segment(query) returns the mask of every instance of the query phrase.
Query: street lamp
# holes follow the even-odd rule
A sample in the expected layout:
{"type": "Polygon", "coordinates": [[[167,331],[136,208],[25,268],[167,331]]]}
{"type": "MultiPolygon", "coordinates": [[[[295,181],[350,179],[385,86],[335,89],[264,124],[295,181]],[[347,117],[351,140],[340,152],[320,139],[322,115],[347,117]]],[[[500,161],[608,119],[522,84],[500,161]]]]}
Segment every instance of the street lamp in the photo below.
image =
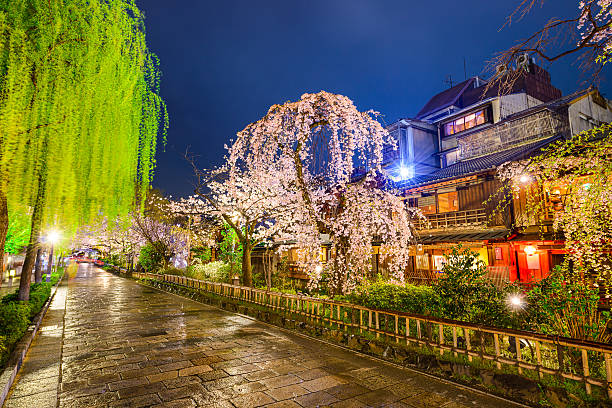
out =
{"type": "Polygon", "coordinates": [[[58,232],[54,230],[49,232],[46,239],[47,243],[50,244],[50,248],[49,252],[47,270],[47,274],[46,281],[50,283],[50,277],[52,268],[53,260],[54,245],[58,242],[60,236],[59,232],[58,232]]]}

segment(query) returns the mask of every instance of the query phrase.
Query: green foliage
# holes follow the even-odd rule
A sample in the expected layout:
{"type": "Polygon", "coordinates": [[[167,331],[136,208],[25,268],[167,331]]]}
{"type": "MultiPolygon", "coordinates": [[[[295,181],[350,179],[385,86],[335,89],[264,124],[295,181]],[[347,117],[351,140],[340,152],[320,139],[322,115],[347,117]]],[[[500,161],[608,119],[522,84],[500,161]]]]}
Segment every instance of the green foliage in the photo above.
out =
{"type": "Polygon", "coordinates": [[[515,325],[514,318],[506,303],[507,291],[501,290],[494,286],[492,282],[486,277],[487,267],[476,252],[458,245],[453,247],[442,270],[443,276],[439,278],[433,286],[433,290],[438,294],[440,301],[440,308],[439,313],[441,317],[504,327],[511,327],[515,325]]]}
{"type": "Polygon", "coordinates": [[[159,269],[163,262],[163,256],[157,252],[152,244],[148,244],[141,248],[138,263],[143,267],[145,271],[149,272],[153,272],[159,269]]]}
{"type": "Polygon", "coordinates": [[[30,219],[25,210],[17,211],[9,209],[9,219],[5,245],[5,252],[12,254],[19,254],[28,243],[29,241],[31,224],[30,219]]]}
{"type": "Polygon", "coordinates": [[[399,311],[427,315],[436,314],[439,309],[441,301],[438,295],[431,287],[414,285],[408,283],[402,286],[378,280],[377,282],[364,287],[360,287],[354,292],[345,298],[349,301],[370,308],[399,311]]]}
{"type": "Polygon", "coordinates": [[[50,295],[52,286],[58,281],[59,275],[55,273],[51,277],[51,281],[31,285],[30,290],[30,300],[27,302],[21,302],[17,301],[17,292],[4,296],[0,302],[0,365],[5,364],[10,352],[25,333],[33,317],[40,312],[50,295]]]}
{"type": "Polygon", "coordinates": [[[134,208],[136,194],[147,192],[152,176],[158,133],[165,133],[167,118],[165,106],[159,95],[159,75],[157,58],[147,50],[144,31],[143,16],[132,0],[0,0],[0,108],[0,192],[7,194],[9,208],[21,204],[34,208],[34,221],[41,226],[53,224],[62,229],[66,237],[77,226],[101,215],[111,218],[134,208]]]}
{"type": "Polygon", "coordinates": [[[194,259],[198,258],[201,263],[206,263],[210,261],[211,261],[212,255],[212,251],[210,247],[195,247],[191,248],[191,254],[193,259],[194,259]]]}
{"type": "Polygon", "coordinates": [[[166,274],[180,276],[186,276],[185,271],[182,270],[174,267],[168,267],[170,268],[161,269],[160,272],[162,274],[166,274]]]}
{"type": "MultiPolygon", "coordinates": [[[[187,268],[186,276],[197,279],[218,282],[228,283],[231,281],[231,277],[230,273],[232,268],[231,265],[221,261],[215,261],[204,264],[200,263],[195,263],[187,268]]],[[[240,269],[240,265],[236,265],[238,269],[234,265],[234,274],[235,271],[240,269]]]]}
{"type": "Polygon", "coordinates": [[[226,224],[221,232],[222,236],[222,241],[219,245],[220,253],[220,259],[228,264],[232,265],[234,272],[241,269],[233,267],[236,264],[241,263],[243,252],[242,244],[241,244],[235,231],[226,224]]]}
{"type": "Polygon", "coordinates": [[[527,295],[528,305],[527,314],[525,319],[527,327],[532,328],[547,334],[556,334],[586,340],[604,342],[612,342],[612,336],[609,332],[612,328],[610,311],[598,311],[600,297],[598,289],[585,279],[576,279],[574,274],[570,273],[567,262],[559,266],[546,278],[534,285],[527,295]]]}
{"type": "Polygon", "coordinates": [[[4,337],[7,344],[11,345],[17,342],[24,334],[30,322],[30,318],[31,310],[27,303],[25,304],[17,302],[1,303],[0,306],[0,335],[4,337]]]}

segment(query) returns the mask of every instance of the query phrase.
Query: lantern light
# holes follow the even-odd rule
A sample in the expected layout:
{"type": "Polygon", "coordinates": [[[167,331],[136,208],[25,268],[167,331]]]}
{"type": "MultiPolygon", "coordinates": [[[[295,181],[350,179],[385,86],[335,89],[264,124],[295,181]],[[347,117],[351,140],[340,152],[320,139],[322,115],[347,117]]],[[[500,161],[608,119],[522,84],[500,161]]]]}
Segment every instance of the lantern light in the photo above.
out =
{"type": "Polygon", "coordinates": [[[527,174],[522,174],[519,179],[521,183],[525,184],[530,182],[531,181],[531,177],[527,174]]]}
{"type": "Polygon", "coordinates": [[[524,252],[528,255],[533,255],[536,253],[537,249],[536,247],[531,245],[527,245],[524,249],[524,252]]]}
{"type": "Polygon", "coordinates": [[[507,296],[506,302],[509,308],[515,311],[517,311],[523,309],[525,305],[525,302],[522,295],[520,294],[514,293],[507,296]]]}

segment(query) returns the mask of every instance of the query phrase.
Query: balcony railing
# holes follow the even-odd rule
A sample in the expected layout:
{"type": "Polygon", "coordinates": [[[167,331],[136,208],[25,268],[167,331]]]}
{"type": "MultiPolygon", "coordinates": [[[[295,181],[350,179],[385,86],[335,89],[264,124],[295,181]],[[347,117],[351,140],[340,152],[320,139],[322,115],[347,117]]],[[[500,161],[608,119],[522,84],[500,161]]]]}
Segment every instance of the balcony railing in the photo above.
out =
{"type": "Polygon", "coordinates": [[[446,213],[434,214],[426,215],[427,221],[423,220],[419,220],[417,227],[419,229],[440,229],[452,227],[473,226],[479,226],[486,225],[487,219],[488,217],[484,208],[480,209],[462,211],[458,211],[446,213]]]}

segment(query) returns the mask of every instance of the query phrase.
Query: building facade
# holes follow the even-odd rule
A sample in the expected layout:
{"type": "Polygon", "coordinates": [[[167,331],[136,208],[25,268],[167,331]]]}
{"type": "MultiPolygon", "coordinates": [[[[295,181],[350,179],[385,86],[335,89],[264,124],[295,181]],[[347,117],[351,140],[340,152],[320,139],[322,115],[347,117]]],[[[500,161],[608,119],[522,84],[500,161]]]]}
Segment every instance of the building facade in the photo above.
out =
{"type": "Polygon", "coordinates": [[[564,255],[563,237],[555,234],[552,228],[553,212],[561,210],[556,191],[535,191],[527,182],[502,211],[496,210],[500,199],[500,183],[495,171],[500,165],[535,155],[552,143],[604,123],[612,122],[612,111],[608,101],[595,89],[587,89],[564,97],[551,83],[550,74],[533,63],[529,63],[509,94],[499,95],[497,89],[476,76],[432,97],[413,119],[402,119],[388,126],[400,146],[397,154],[388,153],[385,166],[389,176],[411,206],[418,207],[427,219],[417,224],[418,237],[407,273],[407,279],[424,283],[437,278],[449,249],[459,243],[476,251],[488,266],[490,276],[495,282],[510,281],[530,282],[547,276],[553,267],[562,262],[564,255]],[[534,220],[525,210],[527,194],[539,194],[546,210],[542,219],[534,220]]]}

